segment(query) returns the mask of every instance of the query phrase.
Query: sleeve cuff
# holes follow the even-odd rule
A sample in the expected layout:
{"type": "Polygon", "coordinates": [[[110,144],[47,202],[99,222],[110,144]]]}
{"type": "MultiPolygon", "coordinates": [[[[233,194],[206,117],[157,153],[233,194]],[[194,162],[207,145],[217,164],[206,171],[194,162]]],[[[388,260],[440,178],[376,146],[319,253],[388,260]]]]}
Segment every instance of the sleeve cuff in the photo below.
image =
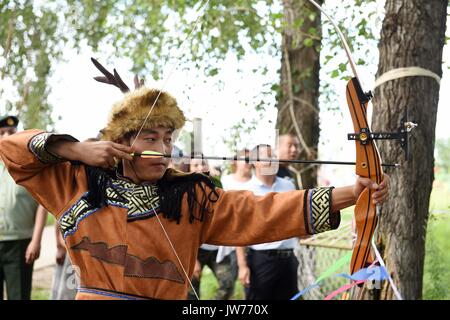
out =
{"type": "Polygon", "coordinates": [[[315,234],[320,233],[338,228],[340,223],[340,212],[331,212],[332,204],[332,198],[331,194],[334,187],[318,187],[318,188],[307,190],[305,191],[304,204],[305,223],[306,229],[309,234],[315,234]]]}
{"type": "Polygon", "coordinates": [[[67,161],[65,159],[59,156],[48,151],[46,147],[47,147],[48,143],[58,140],[65,140],[73,142],[80,142],[73,137],[69,135],[61,134],[55,134],[46,132],[42,132],[32,137],[29,142],[28,145],[29,150],[35,155],[38,160],[45,164],[50,164],[67,161]]]}

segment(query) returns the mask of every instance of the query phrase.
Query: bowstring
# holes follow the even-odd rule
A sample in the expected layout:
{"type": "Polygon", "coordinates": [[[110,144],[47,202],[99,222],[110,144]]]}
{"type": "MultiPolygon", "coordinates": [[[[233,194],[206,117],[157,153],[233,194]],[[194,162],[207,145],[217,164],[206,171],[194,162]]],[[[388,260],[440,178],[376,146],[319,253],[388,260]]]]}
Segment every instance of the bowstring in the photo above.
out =
{"type": "Polygon", "coordinates": [[[320,5],[313,0],[309,0],[317,9],[325,15],[325,16],[331,23],[337,32],[339,38],[343,46],[349,61],[352,70],[355,77],[359,80],[359,79],[356,66],[347,41],[346,40],[341,30],[337,24],[327,13],[320,5]]]}
{"type": "Polygon", "coordinates": [[[195,295],[197,300],[200,300],[199,296],[193,285],[191,280],[187,273],[187,272],[183,265],[179,256],[176,251],[174,246],[166,230],[163,226],[162,222],[155,210],[152,204],[150,203],[151,206],[153,211],[155,212],[155,216],[156,216],[159,223],[162,228],[163,232],[171,247],[178,261],[181,266],[185,276],[188,281],[189,284],[195,295]]]}
{"type": "MultiPolygon", "coordinates": [[[[130,147],[133,147],[134,144],[142,131],[154,108],[157,102],[169,80],[171,76],[178,66],[181,56],[184,51],[186,44],[188,40],[192,36],[198,25],[201,19],[204,15],[204,13],[198,15],[193,27],[187,36],[183,41],[180,46],[181,53],[179,58],[175,60],[159,91],[157,96],[152,105],[144,120],[133,141],[130,147]]],[[[182,263],[176,250],[168,234],[161,221],[152,204],[150,203],[160,225],[173,251],[178,261],[189,284],[195,295],[197,300],[200,300],[199,296],[192,283],[190,277],[189,277],[185,268],[182,263]]],[[[205,10],[210,0],[206,0],[205,2],[199,11],[205,10]]],[[[133,194],[135,190],[135,185],[133,185],[133,194]]]]}
{"type": "MultiPolygon", "coordinates": [[[[183,41],[180,47],[181,47],[181,53],[179,58],[175,60],[175,61],[172,65],[172,66],[161,87],[155,100],[152,105],[143,122],[138,132],[135,137],[135,139],[131,145],[131,147],[133,146],[136,141],[137,138],[140,134],[154,108],[168,81],[175,70],[178,66],[179,65],[179,61],[185,48],[187,41],[192,35],[204,14],[204,11],[203,14],[199,14],[199,15],[196,20],[193,27],[188,35],[183,41]]],[[[209,2],[211,0],[206,0],[205,4],[202,7],[199,11],[204,10],[209,2]]]]}
{"type": "MultiPolygon", "coordinates": [[[[360,82],[358,75],[356,66],[348,44],[341,30],[335,21],[327,13],[320,5],[313,0],[308,1],[313,4],[331,23],[335,29],[342,44],[345,52],[347,56],[353,73],[356,79],[360,82]]],[[[381,265],[385,268],[385,264],[380,254],[375,243],[374,236],[373,234],[372,236],[371,242],[373,250],[381,265]]],[[[388,272],[388,279],[395,294],[398,300],[403,300],[401,295],[399,291],[395,285],[393,280],[388,272]]],[[[380,208],[378,204],[376,207],[377,217],[379,217],[380,213],[380,208]]],[[[374,145],[378,152],[378,149],[374,141],[373,142],[374,145]]],[[[377,224],[376,231],[379,227],[377,224]]]]}

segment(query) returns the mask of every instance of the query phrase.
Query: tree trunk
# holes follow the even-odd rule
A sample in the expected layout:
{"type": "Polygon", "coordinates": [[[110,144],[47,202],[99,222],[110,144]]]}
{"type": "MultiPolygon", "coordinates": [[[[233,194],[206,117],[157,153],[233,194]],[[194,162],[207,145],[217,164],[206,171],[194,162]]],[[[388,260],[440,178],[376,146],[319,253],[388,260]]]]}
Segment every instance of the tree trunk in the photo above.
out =
{"type": "MultiPolygon", "coordinates": [[[[282,57],[280,94],[278,98],[278,117],[277,124],[280,134],[291,133],[299,138],[301,151],[300,158],[316,159],[320,131],[319,124],[319,110],[318,106],[320,57],[319,50],[321,39],[320,33],[321,27],[320,14],[313,10],[308,0],[284,0],[283,4],[286,27],[282,35],[282,57]],[[308,18],[314,13],[316,18],[312,21],[308,18]],[[311,35],[311,29],[317,30],[316,34],[311,35]]],[[[297,166],[301,173],[301,183],[303,188],[310,188],[315,186],[317,182],[317,166],[297,166]]]]}
{"type": "MultiPolygon", "coordinates": [[[[372,131],[396,131],[407,106],[410,120],[420,125],[410,134],[410,147],[411,157],[409,161],[404,161],[404,155],[398,141],[378,142],[382,159],[386,163],[402,163],[402,167],[387,172],[391,178],[390,200],[382,206],[378,238],[378,243],[386,260],[387,266],[404,299],[421,299],[422,293],[426,229],[428,218],[429,203],[433,180],[435,132],[437,110],[440,86],[433,77],[412,76],[392,80],[383,84],[376,89],[373,102],[374,110],[372,131]]],[[[445,37],[447,0],[387,0],[385,5],[386,13],[381,32],[381,40],[379,45],[380,59],[377,77],[393,69],[416,66],[429,70],[442,77],[442,56],[445,37]]],[[[381,298],[392,298],[392,289],[383,288],[381,298]]]]}

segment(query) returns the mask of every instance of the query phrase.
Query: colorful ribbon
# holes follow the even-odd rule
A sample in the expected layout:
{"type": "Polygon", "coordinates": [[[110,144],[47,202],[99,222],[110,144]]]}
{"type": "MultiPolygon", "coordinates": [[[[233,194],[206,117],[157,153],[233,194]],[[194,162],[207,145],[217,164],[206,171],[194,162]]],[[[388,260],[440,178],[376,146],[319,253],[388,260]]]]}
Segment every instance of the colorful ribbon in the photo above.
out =
{"type": "Polygon", "coordinates": [[[389,275],[384,266],[377,266],[373,265],[377,262],[377,260],[373,262],[371,266],[361,269],[353,274],[349,275],[344,273],[333,275],[334,271],[343,265],[347,264],[351,257],[351,252],[341,258],[323,273],[319,276],[315,283],[307,287],[301,291],[291,298],[291,300],[296,300],[309,291],[314,288],[320,287],[320,283],[327,278],[334,277],[340,277],[348,279],[354,282],[347,284],[334,291],[325,297],[325,300],[329,300],[337,295],[346,291],[359,284],[366,282],[367,280],[376,281],[380,281],[388,279],[389,275]]]}
{"type": "Polygon", "coordinates": [[[319,283],[323,281],[325,279],[330,277],[334,275],[335,271],[344,266],[348,264],[349,264],[350,260],[351,260],[352,252],[350,252],[345,255],[339,259],[332,265],[319,276],[315,282],[315,283],[307,287],[301,291],[291,298],[291,300],[296,300],[300,297],[305,294],[312,289],[318,287],[320,287],[319,283]]]}

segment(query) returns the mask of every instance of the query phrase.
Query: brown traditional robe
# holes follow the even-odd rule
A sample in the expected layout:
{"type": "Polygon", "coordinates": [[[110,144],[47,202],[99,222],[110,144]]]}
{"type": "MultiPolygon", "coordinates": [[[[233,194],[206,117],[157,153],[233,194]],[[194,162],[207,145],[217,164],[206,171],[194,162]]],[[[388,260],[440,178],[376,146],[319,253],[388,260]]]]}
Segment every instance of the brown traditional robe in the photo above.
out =
{"type": "MultiPolygon", "coordinates": [[[[162,213],[157,184],[148,183],[139,185],[119,176],[105,180],[106,205],[97,207],[90,203],[87,172],[84,164],[66,161],[48,152],[45,147],[49,140],[56,137],[75,141],[73,137],[55,135],[37,130],[28,130],[8,137],[0,142],[0,153],[12,177],[32,194],[36,200],[57,218],[73,264],[80,272],[80,285],[76,299],[185,299],[189,288],[187,278],[192,276],[199,246],[204,243],[232,246],[243,246],[305,236],[337,228],[340,220],[340,213],[331,213],[331,188],[321,188],[280,193],[270,193],[264,196],[256,196],[248,191],[226,191],[216,188],[214,201],[207,198],[207,212],[202,220],[198,219],[191,220],[186,194],[182,200],[180,221],[165,218],[162,213]],[[171,241],[169,242],[159,222],[159,218],[171,241]]],[[[211,194],[211,188],[203,185],[201,189],[207,191],[195,193],[196,198],[211,194]]],[[[175,173],[168,170],[167,175],[175,173]]]]}

